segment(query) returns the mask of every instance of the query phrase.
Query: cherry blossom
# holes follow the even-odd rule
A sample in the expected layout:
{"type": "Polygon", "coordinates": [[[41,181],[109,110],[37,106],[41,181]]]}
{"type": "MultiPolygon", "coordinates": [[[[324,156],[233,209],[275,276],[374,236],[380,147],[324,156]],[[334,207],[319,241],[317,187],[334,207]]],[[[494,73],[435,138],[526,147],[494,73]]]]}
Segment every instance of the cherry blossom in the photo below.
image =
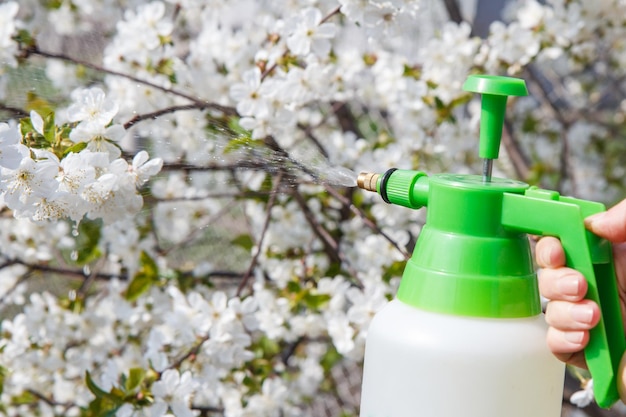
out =
{"type": "Polygon", "coordinates": [[[92,126],[105,127],[117,113],[119,108],[116,102],[111,99],[107,99],[103,90],[97,87],[77,91],[73,94],[74,102],[67,110],[67,116],[70,122],[81,122],[79,126],[85,126],[85,128],[92,126]]]}
{"type": "Polygon", "coordinates": [[[309,8],[302,11],[299,17],[295,18],[290,24],[291,29],[287,41],[287,45],[293,54],[300,55],[306,55],[311,51],[320,56],[328,55],[331,45],[329,39],[333,38],[335,34],[335,24],[327,22],[322,23],[322,14],[320,10],[315,8],[309,8]]]}

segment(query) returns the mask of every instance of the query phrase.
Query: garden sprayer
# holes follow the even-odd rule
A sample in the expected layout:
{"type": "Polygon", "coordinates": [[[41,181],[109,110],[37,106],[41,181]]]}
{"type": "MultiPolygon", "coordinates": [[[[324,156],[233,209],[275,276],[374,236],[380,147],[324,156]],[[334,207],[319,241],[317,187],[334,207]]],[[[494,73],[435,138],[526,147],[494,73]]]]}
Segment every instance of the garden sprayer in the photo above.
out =
{"type": "Polygon", "coordinates": [[[619,363],[626,346],[617,290],[611,244],[585,229],[583,218],[606,209],[599,203],[567,197],[514,180],[492,177],[492,161],[498,157],[507,97],[527,95],[525,81],[515,78],[474,74],[465,81],[464,90],[482,94],[479,155],[484,161],[482,175],[430,174],[417,171],[392,169],[382,174],[361,173],[358,179],[358,187],[379,193],[384,201],[413,209],[428,207],[426,222],[419,236],[412,256],[406,265],[396,298],[374,317],[367,334],[360,417],[558,417],[561,411],[565,367],[550,352],[546,343],[547,326],[541,312],[540,297],[527,234],[559,237],[564,248],[567,265],[581,272],[588,282],[587,298],[599,304],[602,314],[599,324],[590,331],[590,340],[584,352],[593,380],[594,395],[599,406],[608,407],[619,399],[616,380],[619,363]]]}

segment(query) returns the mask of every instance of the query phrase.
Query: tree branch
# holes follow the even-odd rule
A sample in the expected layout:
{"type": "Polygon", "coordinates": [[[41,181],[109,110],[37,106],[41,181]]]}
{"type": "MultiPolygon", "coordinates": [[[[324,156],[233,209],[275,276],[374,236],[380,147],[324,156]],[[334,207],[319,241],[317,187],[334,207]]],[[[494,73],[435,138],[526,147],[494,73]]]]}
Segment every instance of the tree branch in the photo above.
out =
{"type": "Polygon", "coordinates": [[[457,0],[444,0],[444,4],[449,17],[452,21],[458,24],[464,21],[459,5],[457,0]]]}
{"type": "MultiPolygon", "coordinates": [[[[193,110],[200,110],[211,109],[214,105],[210,103],[203,103],[197,102],[197,103],[186,105],[173,106],[155,111],[154,112],[138,115],[137,115],[128,121],[123,125],[125,129],[128,129],[140,122],[146,120],[151,120],[163,115],[173,113],[178,111],[193,110]]],[[[227,108],[232,111],[232,115],[236,113],[235,109],[231,108],[227,108]]]]}
{"type": "MultiPolygon", "coordinates": [[[[203,336],[185,353],[177,359],[164,370],[173,369],[178,369],[186,360],[196,356],[199,352],[203,344],[211,338],[208,334],[203,336]]],[[[162,373],[163,372],[159,373],[159,378],[161,377],[162,373]]]]}
{"type": "Polygon", "coordinates": [[[0,102],[0,111],[2,111],[10,113],[16,117],[18,118],[22,118],[27,117],[29,116],[28,112],[22,109],[11,106],[5,104],[0,102]]]}
{"type": "Polygon", "coordinates": [[[124,78],[169,94],[175,95],[186,99],[204,108],[217,110],[227,114],[234,114],[234,109],[214,103],[207,102],[194,97],[180,91],[165,87],[149,81],[141,79],[132,75],[109,69],[100,66],[92,63],[74,58],[64,54],[44,51],[35,46],[28,52],[32,55],[41,56],[47,58],[60,60],[83,66],[94,70],[100,72],[124,78]]]}

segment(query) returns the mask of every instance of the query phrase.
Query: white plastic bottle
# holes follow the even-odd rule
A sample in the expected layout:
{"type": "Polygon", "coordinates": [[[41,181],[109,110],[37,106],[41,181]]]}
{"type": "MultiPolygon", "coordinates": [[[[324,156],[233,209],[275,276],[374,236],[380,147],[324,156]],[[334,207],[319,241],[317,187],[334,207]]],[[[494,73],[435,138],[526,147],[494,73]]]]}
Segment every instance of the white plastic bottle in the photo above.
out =
{"type": "Polygon", "coordinates": [[[424,311],[395,299],[376,315],[369,327],[366,346],[360,417],[559,417],[561,413],[564,367],[550,352],[545,342],[546,326],[543,316],[510,319],[463,317],[424,311]]]}

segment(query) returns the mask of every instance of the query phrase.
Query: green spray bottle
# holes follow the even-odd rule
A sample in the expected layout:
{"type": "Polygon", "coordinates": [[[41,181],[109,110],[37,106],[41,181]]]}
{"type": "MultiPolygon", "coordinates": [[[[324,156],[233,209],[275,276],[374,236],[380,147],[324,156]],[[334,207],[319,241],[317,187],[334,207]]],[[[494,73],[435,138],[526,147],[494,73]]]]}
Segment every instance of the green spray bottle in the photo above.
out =
{"type": "Polygon", "coordinates": [[[606,208],[600,203],[561,196],[556,192],[537,188],[518,181],[492,177],[492,161],[498,156],[507,97],[527,95],[525,81],[515,78],[473,74],[463,85],[465,90],[482,94],[479,155],[485,160],[482,175],[436,174],[428,177],[424,172],[392,169],[383,174],[361,173],[358,180],[358,187],[379,193],[384,201],[414,209],[428,207],[427,218],[412,255],[405,268],[396,298],[375,316],[367,332],[360,417],[559,417],[561,410],[565,366],[555,359],[546,345],[546,324],[541,311],[540,297],[527,234],[558,236],[564,248],[568,266],[581,271],[588,282],[588,298],[598,303],[602,312],[600,323],[591,330],[585,357],[594,381],[594,395],[599,406],[608,407],[619,399],[616,382],[618,366],[626,347],[610,243],[585,230],[583,219],[606,208]]]}

